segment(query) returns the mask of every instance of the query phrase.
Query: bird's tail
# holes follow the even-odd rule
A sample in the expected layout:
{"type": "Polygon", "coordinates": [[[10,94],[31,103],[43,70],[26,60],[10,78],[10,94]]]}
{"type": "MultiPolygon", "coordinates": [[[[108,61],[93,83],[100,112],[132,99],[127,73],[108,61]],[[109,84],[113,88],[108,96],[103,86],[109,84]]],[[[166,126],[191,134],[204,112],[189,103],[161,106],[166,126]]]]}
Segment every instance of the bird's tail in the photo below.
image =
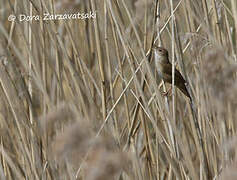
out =
{"type": "Polygon", "coordinates": [[[177,86],[183,93],[184,94],[191,99],[191,97],[189,93],[185,84],[186,83],[181,83],[177,86]]]}

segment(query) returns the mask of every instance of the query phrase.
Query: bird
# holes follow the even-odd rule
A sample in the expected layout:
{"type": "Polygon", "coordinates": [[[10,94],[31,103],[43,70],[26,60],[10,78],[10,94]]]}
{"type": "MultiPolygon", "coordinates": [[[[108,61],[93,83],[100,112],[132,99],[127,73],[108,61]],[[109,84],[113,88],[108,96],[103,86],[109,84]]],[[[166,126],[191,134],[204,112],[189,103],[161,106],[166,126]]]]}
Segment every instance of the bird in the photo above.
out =
{"type": "MultiPolygon", "coordinates": [[[[171,84],[172,84],[172,65],[169,61],[168,52],[165,48],[156,46],[157,45],[153,45],[154,56],[155,60],[155,66],[158,73],[158,74],[163,81],[168,83],[171,84]]],[[[186,87],[186,82],[185,80],[179,71],[175,68],[175,80],[174,82],[176,87],[185,95],[189,98],[191,99],[191,97],[186,87]]]]}

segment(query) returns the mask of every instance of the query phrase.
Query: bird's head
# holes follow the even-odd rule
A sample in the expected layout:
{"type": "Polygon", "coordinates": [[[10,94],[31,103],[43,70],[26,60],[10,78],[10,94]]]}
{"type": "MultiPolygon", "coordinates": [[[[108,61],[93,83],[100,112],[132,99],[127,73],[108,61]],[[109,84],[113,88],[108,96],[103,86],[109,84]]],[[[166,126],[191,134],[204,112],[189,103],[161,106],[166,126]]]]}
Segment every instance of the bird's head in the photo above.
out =
{"type": "Polygon", "coordinates": [[[158,54],[159,56],[163,56],[168,57],[168,52],[165,48],[156,46],[155,44],[153,47],[154,52],[158,54]]]}
{"type": "Polygon", "coordinates": [[[165,48],[159,47],[155,45],[154,44],[153,49],[155,54],[155,58],[159,61],[167,62],[168,60],[168,52],[165,48]]]}

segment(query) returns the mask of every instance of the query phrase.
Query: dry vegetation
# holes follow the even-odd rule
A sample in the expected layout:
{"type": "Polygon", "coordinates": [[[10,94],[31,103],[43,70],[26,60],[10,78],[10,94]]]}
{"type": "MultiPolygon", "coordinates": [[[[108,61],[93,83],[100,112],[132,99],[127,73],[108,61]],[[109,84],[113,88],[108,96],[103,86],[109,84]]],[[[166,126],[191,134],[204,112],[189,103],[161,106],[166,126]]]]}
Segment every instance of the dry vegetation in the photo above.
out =
{"type": "Polygon", "coordinates": [[[113,179],[128,180],[157,179],[237,179],[237,160],[235,155],[237,142],[236,132],[237,108],[237,65],[236,61],[237,5],[236,0],[99,0],[50,0],[46,1],[16,0],[0,0],[0,163],[0,179],[66,179],[96,180],[113,179]],[[168,49],[170,60],[180,71],[188,82],[192,97],[192,102],[178,90],[173,88],[171,97],[162,96],[162,91],[166,91],[170,86],[162,82],[155,72],[153,56],[150,49],[154,42],[168,49]],[[96,18],[80,20],[30,21],[7,21],[10,14],[18,16],[22,14],[42,16],[47,12],[56,14],[86,12],[96,12],[96,18]]]}

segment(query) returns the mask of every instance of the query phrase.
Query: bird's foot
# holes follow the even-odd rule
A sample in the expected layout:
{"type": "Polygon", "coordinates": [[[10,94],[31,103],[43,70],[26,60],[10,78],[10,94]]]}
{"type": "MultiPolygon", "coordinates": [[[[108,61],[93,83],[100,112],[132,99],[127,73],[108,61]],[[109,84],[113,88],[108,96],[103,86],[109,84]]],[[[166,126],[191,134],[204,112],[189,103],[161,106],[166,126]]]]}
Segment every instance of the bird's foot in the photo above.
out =
{"type": "Polygon", "coordinates": [[[164,92],[162,92],[162,95],[165,96],[171,96],[171,87],[168,91],[164,92]]]}

